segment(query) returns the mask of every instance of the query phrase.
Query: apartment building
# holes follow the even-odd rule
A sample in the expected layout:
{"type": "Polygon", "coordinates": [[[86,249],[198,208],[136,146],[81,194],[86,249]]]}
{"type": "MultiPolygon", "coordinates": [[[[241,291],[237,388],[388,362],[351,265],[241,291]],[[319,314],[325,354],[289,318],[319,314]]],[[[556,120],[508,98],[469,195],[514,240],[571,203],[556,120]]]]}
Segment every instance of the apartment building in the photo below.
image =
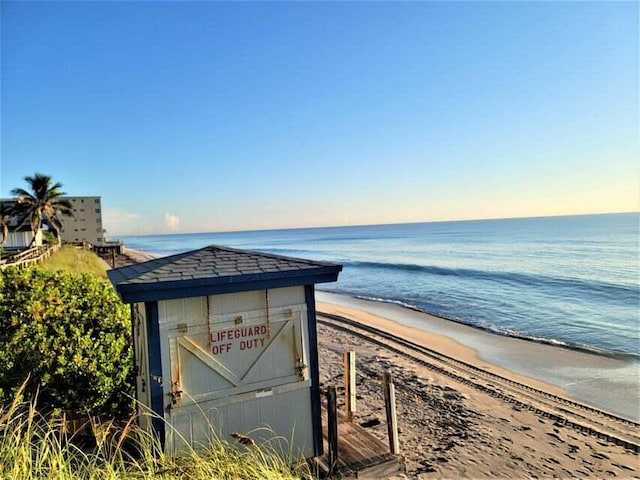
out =
{"type": "Polygon", "coordinates": [[[74,216],[72,217],[60,216],[63,228],[61,234],[63,241],[74,242],[80,242],[85,241],[94,244],[101,244],[104,240],[102,218],[101,197],[95,196],[78,196],[70,197],[63,197],[71,203],[74,216]]]}
{"type": "MultiPolygon", "coordinates": [[[[96,245],[104,242],[102,218],[101,197],[95,196],[77,196],[71,197],[67,196],[63,198],[71,203],[74,217],[59,216],[62,225],[61,237],[63,241],[72,242],[80,242],[85,241],[96,245]]],[[[18,229],[24,218],[12,217],[9,222],[9,228],[10,234],[9,243],[4,246],[25,246],[29,244],[33,235],[28,221],[18,229]]],[[[16,202],[16,198],[3,198],[0,202],[10,207],[16,202]]],[[[39,239],[36,244],[40,244],[39,239]]]]}

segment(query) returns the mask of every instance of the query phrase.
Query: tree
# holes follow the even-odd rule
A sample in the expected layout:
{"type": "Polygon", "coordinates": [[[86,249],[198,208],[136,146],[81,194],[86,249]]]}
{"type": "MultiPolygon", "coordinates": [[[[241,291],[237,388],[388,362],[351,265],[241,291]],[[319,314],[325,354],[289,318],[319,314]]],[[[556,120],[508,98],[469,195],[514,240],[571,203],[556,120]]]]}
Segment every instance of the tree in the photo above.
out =
{"type": "Polygon", "coordinates": [[[2,242],[0,242],[0,245],[4,245],[8,242],[9,229],[8,231],[9,224],[11,217],[11,209],[7,203],[0,203],[0,228],[2,231],[2,242]]]}
{"type": "Polygon", "coordinates": [[[29,221],[31,225],[34,236],[30,246],[35,242],[36,236],[41,228],[42,222],[45,218],[54,231],[59,244],[61,240],[60,233],[62,225],[59,215],[73,216],[71,203],[62,198],[66,193],[60,190],[62,186],[59,182],[53,184],[50,176],[37,173],[32,177],[28,176],[23,179],[28,183],[32,193],[21,188],[15,188],[10,193],[18,198],[13,210],[15,215],[25,215],[20,227],[29,221]]]}

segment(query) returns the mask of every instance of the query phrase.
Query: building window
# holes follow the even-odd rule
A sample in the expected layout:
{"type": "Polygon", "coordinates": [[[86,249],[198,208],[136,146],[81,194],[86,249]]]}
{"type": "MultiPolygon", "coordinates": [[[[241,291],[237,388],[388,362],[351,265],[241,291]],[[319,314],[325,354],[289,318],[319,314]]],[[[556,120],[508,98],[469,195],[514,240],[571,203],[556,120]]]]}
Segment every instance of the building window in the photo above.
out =
{"type": "Polygon", "coordinates": [[[95,204],[99,204],[100,202],[100,200],[98,199],[96,199],[94,200],[95,204]]]}
{"type": "Polygon", "coordinates": [[[97,213],[97,214],[101,212],[101,211],[98,207],[96,210],[95,208],[95,213],[97,213]]]}

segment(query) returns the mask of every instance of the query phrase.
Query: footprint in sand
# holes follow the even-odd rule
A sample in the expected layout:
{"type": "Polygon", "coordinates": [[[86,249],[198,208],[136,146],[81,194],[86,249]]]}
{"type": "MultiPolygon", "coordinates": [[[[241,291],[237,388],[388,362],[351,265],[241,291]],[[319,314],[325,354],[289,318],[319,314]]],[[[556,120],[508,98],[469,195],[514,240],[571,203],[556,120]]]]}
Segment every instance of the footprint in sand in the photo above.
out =
{"type": "Polygon", "coordinates": [[[600,453],[596,452],[591,455],[592,458],[600,459],[604,459],[609,460],[610,458],[610,457],[602,453],[600,453]]]}
{"type": "Polygon", "coordinates": [[[562,443],[566,443],[564,441],[560,436],[553,432],[547,432],[547,435],[557,440],[562,443]]]}
{"type": "Polygon", "coordinates": [[[364,428],[369,428],[377,426],[381,424],[381,422],[377,417],[369,420],[365,421],[359,424],[364,428]]]}
{"type": "Polygon", "coordinates": [[[612,465],[618,468],[629,471],[635,471],[635,469],[625,465],[616,463],[612,463],[612,465]]]}

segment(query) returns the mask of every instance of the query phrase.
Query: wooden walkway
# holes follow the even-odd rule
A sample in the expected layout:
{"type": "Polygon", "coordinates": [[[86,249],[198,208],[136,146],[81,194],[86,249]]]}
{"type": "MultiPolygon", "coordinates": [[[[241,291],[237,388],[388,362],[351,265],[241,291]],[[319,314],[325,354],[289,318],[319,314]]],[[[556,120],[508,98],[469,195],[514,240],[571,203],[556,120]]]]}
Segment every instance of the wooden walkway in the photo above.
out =
{"type": "Polygon", "coordinates": [[[322,414],[324,456],[313,459],[319,471],[319,478],[330,478],[385,479],[405,472],[404,459],[401,455],[394,455],[389,452],[389,446],[355,423],[346,423],[341,412],[338,413],[338,460],[333,469],[330,468],[328,455],[327,422],[327,412],[323,405],[322,414]]]}

